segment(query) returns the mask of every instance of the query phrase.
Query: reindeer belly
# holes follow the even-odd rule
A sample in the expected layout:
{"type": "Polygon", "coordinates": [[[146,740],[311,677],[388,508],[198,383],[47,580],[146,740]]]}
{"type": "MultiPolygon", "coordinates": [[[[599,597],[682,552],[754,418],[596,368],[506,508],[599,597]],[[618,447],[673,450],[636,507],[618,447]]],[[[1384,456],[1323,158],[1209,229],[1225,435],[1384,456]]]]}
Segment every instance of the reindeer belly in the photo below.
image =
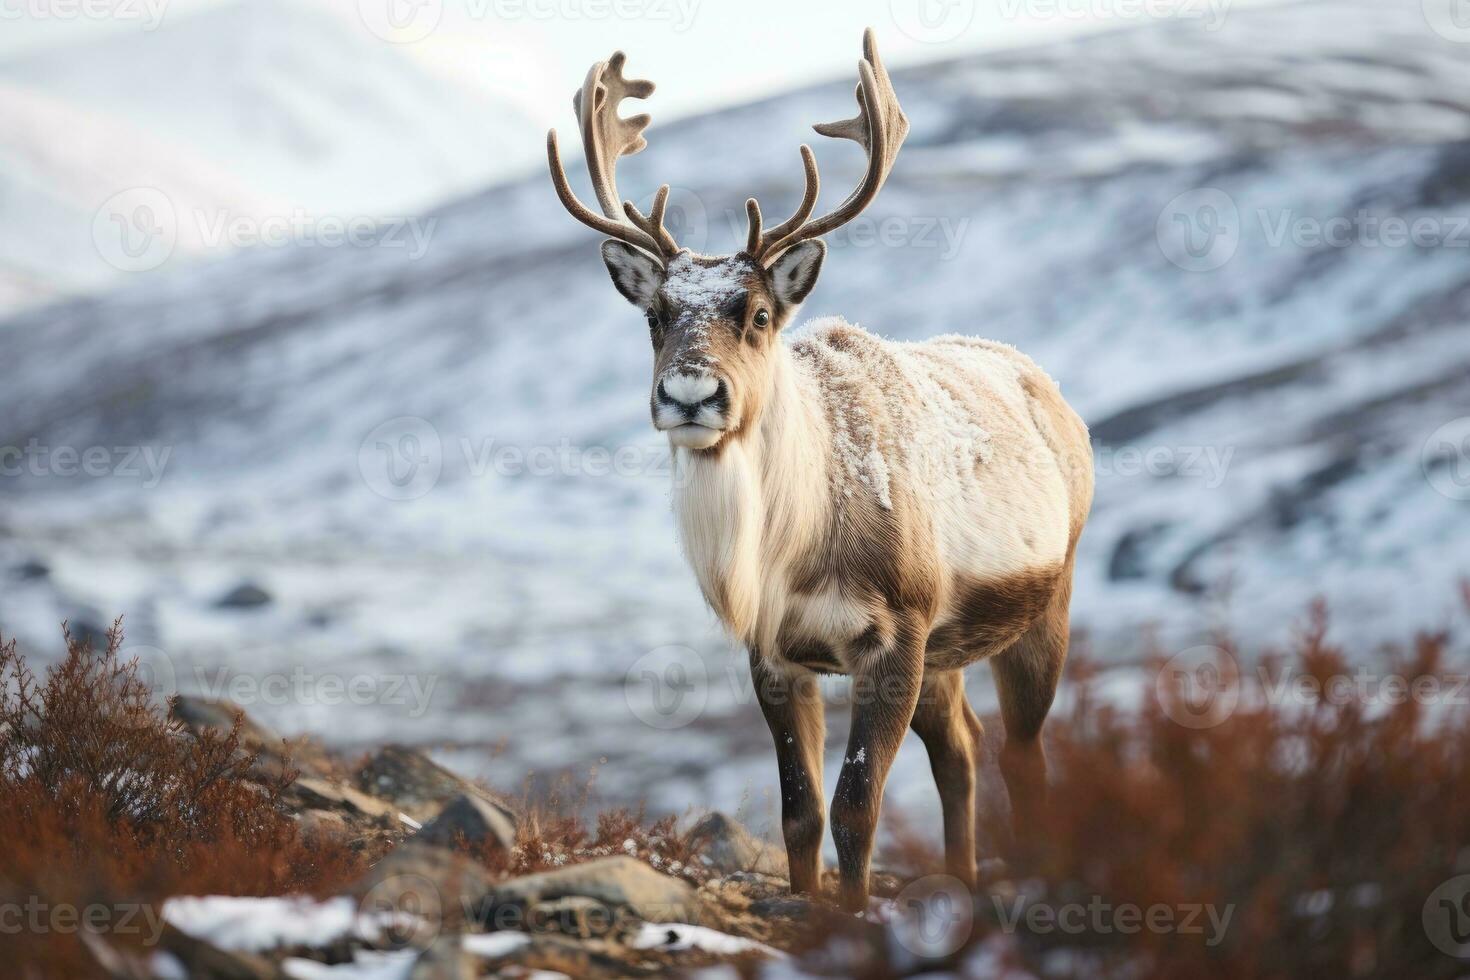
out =
{"type": "Polygon", "coordinates": [[[926,669],[937,671],[959,669],[1002,652],[1024,634],[1048,609],[1062,580],[1063,569],[1059,566],[991,580],[957,578],[951,585],[949,601],[930,633],[925,652],[926,669]]]}
{"type": "Polygon", "coordinates": [[[875,611],[871,604],[847,597],[833,581],[819,591],[805,594],[795,593],[786,595],[776,648],[779,659],[795,666],[825,674],[849,674],[853,650],[873,644],[876,638],[875,611]]]}

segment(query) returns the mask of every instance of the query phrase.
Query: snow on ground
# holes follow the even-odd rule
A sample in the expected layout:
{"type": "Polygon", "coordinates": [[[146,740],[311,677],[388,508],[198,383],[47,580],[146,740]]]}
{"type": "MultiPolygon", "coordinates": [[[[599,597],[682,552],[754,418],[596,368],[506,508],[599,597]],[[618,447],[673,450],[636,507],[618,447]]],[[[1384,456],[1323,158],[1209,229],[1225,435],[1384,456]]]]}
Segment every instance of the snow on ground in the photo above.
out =
{"type": "Polygon", "coordinates": [[[360,911],[359,904],[348,896],[317,900],[302,896],[279,897],[209,896],[197,897],[180,896],[168,899],[164,904],[163,917],[172,926],[223,949],[234,951],[259,952],[290,946],[326,946],[343,936],[371,940],[380,937],[386,924],[381,913],[366,915],[360,911]]]}

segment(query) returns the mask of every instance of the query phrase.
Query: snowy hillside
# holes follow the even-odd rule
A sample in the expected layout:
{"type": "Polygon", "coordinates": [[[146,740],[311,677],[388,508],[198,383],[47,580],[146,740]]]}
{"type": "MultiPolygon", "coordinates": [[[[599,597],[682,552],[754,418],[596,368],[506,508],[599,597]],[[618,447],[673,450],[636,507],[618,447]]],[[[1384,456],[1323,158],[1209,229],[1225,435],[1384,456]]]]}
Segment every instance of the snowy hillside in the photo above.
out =
{"type": "Polygon", "coordinates": [[[331,214],[394,214],[434,204],[536,159],[535,134],[526,120],[504,107],[430,77],[397,48],[304,3],[281,0],[244,0],[187,17],[169,18],[158,31],[122,33],[0,64],[0,76],[79,105],[87,105],[180,145],[207,149],[217,165],[265,192],[331,214]]]}
{"type": "MultiPolygon", "coordinates": [[[[0,129],[0,311],[41,303],[72,293],[102,287],[122,272],[104,248],[118,230],[97,223],[100,209],[118,193],[128,188],[167,187],[176,208],[188,213],[267,214],[282,207],[182,148],[154,138],[133,126],[0,79],[0,114],[6,122],[0,129]]],[[[205,246],[194,223],[187,222],[177,243],[179,256],[197,254],[205,246]]]]}
{"type": "Polygon", "coordinates": [[[116,194],[138,187],[159,188],[171,199],[180,260],[215,242],[221,215],[255,222],[291,216],[298,226],[411,214],[477,188],[537,159],[539,136],[517,112],[429,75],[397,48],[306,4],[251,0],[187,16],[171,17],[156,32],[122,31],[0,63],[0,309],[94,288],[120,271],[93,242],[93,218],[116,194]]]}
{"type": "MultiPolygon", "coordinates": [[[[16,570],[0,597],[0,629],[36,644],[63,618],[128,614],[132,637],[186,689],[208,688],[220,660],[253,677],[276,670],[412,676],[438,684],[425,710],[330,704],[323,698],[247,705],[283,728],[314,727],[343,738],[443,739],[503,783],[607,752],[620,794],[678,808],[691,799],[732,806],[747,783],[770,784],[767,739],[743,682],[744,664],[714,628],[678,555],[668,512],[666,458],[646,419],[649,354],[641,318],[610,289],[592,235],[561,212],[547,182],[537,178],[444,208],[422,257],[399,244],[261,252],[0,324],[0,446],[105,447],[105,476],[61,476],[59,463],[0,480],[0,566],[16,570]],[[623,677],[685,657],[711,679],[702,716],[672,739],[626,698],[623,677]],[[246,582],[265,590],[261,605],[219,602],[246,582]]],[[[894,74],[914,131],[868,223],[839,235],[806,314],[839,313],[899,339],[962,330],[1016,343],[1048,368],[1093,428],[1099,456],[1098,501],[1081,549],[1074,610],[1100,656],[1135,656],[1137,625],[1156,622],[1173,648],[1195,643],[1214,622],[1268,641],[1318,593],[1332,597],[1340,631],[1363,643],[1442,623],[1455,607],[1458,576],[1469,572],[1462,430],[1437,430],[1470,412],[1470,100],[1470,49],[1431,32],[1416,5],[1359,0],[1234,13],[1217,33],[1184,21],[894,74]]],[[[800,188],[796,148],[810,123],[849,112],[850,79],[669,127],[653,125],[650,150],[625,164],[624,191],[674,182],[683,244],[724,252],[743,236],[745,195],[782,214],[800,188]]],[[[851,149],[818,140],[827,200],[845,192],[861,163],[851,149]]],[[[924,794],[920,754],[894,792],[924,794]]],[[[988,677],[977,670],[971,689],[988,704],[988,677]]]]}

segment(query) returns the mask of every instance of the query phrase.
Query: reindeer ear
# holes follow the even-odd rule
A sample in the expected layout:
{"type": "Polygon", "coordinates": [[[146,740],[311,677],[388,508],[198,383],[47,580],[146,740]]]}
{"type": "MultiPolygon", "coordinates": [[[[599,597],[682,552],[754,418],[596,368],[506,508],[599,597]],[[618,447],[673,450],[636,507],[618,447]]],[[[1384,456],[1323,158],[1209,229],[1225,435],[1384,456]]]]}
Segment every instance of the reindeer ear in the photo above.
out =
{"type": "Polygon", "coordinates": [[[618,291],[636,307],[646,310],[651,306],[655,294],[664,281],[664,271],[659,261],[646,253],[620,241],[608,240],[603,243],[601,250],[604,261],[618,291]]]}
{"type": "Polygon", "coordinates": [[[816,283],[826,252],[825,243],[819,240],[810,240],[794,246],[781,254],[770,269],[775,294],[779,302],[787,306],[795,306],[805,299],[816,283]]]}

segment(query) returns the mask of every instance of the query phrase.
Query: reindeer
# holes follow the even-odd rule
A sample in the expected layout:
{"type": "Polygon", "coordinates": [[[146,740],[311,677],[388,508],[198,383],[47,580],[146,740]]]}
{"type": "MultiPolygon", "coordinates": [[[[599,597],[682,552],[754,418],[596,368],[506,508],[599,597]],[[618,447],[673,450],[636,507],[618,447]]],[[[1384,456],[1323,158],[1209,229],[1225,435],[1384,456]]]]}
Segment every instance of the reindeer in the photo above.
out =
{"type": "Polygon", "coordinates": [[[622,52],[594,65],[573,101],[600,214],[583,204],[569,187],[554,129],[547,135],[550,173],[561,203],[578,220],[607,236],[601,254],[617,290],[647,316],[654,358],[650,406],[653,425],[667,435],[680,472],[672,502],[682,546],[707,602],[728,630],[747,647],[756,695],[775,743],[792,890],[816,894],[822,875],[824,708],[814,675],[833,672],[853,677],[853,713],[847,749],[830,810],[843,908],[866,908],[871,850],[887,773],[908,727],[927,747],[942,806],[947,869],[970,886],[975,882],[975,785],[982,725],[965,697],[961,670],[982,659],[991,663],[1007,737],[1000,760],[1018,834],[1044,804],[1046,775],[1040,735],[1067,654],[1074,553],[1093,496],[1091,451],[1086,428],[1042,369],[1009,345],[951,334],[920,343],[891,343],[835,318],[816,321],[794,342],[780,333],[815,286],[827,250],[820,238],[860,215],[882,188],[909,128],[868,30],[859,69],[856,117],[814,127],[821,135],[857,141],[868,154],[863,181],[834,211],[812,219],[820,185],[814,154],[802,144],[805,191],[792,217],[767,228],[756,200],[747,200],[748,240],[736,255],[704,256],[679,247],[663,223],[670,187],[660,187],[647,216],[617,193],[617,159],[644,149],[648,115],[620,118],[619,103],[652,94],[652,82],[625,78],[622,52]]]}

